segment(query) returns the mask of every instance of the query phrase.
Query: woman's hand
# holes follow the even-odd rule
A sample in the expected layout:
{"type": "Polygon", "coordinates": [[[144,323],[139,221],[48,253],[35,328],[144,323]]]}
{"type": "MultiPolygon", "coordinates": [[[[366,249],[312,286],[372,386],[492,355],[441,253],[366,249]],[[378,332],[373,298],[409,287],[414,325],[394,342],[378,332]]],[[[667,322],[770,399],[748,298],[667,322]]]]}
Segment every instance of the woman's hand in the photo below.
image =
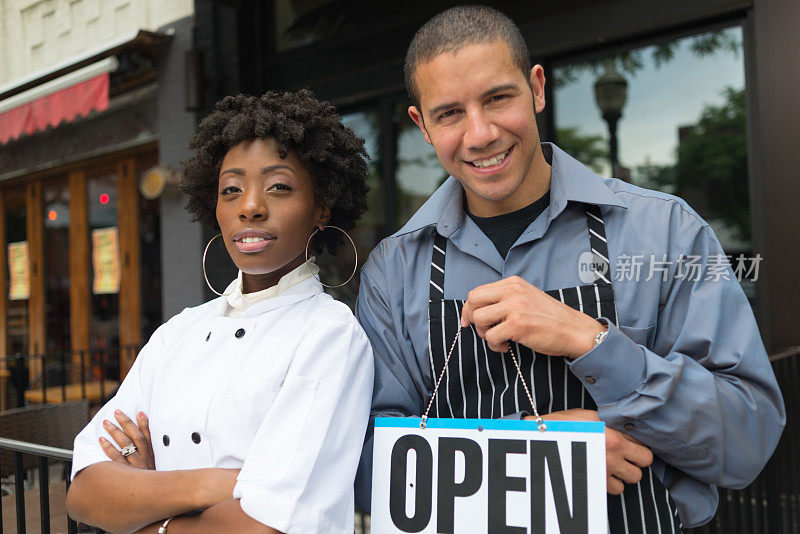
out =
{"type": "Polygon", "coordinates": [[[119,463],[142,469],[155,470],[155,464],[148,419],[142,411],[137,415],[138,425],[120,410],[115,410],[115,417],[120,427],[107,420],[103,422],[104,427],[120,448],[133,444],[136,448],[136,452],[125,457],[109,440],[100,437],[100,444],[107,456],[112,460],[119,463]]]}

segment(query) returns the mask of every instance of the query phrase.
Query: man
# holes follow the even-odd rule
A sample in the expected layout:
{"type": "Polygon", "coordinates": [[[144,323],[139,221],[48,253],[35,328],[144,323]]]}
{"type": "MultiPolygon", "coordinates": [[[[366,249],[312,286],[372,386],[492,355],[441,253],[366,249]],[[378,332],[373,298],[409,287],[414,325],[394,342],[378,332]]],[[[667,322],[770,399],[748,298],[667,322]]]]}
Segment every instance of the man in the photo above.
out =
{"type": "MultiPolygon", "coordinates": [[[[718,262],[725,255],[709,226],[679,198],[597,176],[552,144],[541,144],[534,116],[545,108],[543,67],[531,65],[526,45],[514,23],[491,7],[455,7],[431,19],[415,35],[405,59],[406,84],[413,103],[408,112],[450,176],[400,231],[380,243],[363,268],[357,314],[374,347],[376,372],[372,412],[374,416],[419,416],[424,413],[438,377],[443,378],[429,416],[448,417],[530,417],[533,408],[506,351],[514,349],[537,410],[552,419],[603,420],[606,424],[610,532],[670,532],[708,522],[718,506],[715,486],[744,487],[758,474],[776,445],[785,420],[783,404],[750,308],[728,265],[718,262]],[[640,277],[613,277],[613,271],[632,257],[645,258],[640,277]],[[459,329],[462,334],[450,359],[448,353],[459,329]],[[693,261],[697,271],[686,277],[684,268],[693,261]]],[[[367,437],[357,486],[357,502],[368,510],[372,441],[367,437]]]]}

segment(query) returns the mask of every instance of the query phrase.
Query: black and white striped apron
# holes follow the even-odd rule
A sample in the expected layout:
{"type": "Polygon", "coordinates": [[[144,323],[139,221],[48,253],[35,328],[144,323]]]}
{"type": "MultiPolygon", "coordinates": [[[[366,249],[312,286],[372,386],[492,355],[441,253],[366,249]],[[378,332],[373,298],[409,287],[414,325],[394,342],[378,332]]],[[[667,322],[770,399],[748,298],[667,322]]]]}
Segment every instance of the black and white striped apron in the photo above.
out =
{"type": "MultiPolygon", "coordinates": [[[[450,418],[499,418],[513,413],[533,411],[513,362],[503,355],[490,350],[472,326],[463,331],[442,379],[432,410],[431,417],[450,418]]],[[[626,484],[624,493],[620,496],[608,495],[609,530],[611,534],[671,534],[681,532],[681,526],[676,507],[665,488],[649,468],[643,469],[643,480],[636,484],[626,484]]],[[[540,414],[575,408],[596,410],[597,406],[579,379],[571,373],[564,357],[553,357],[535,352],[514,342],[514,348],[540,414]]],[[[595,284],[545,291],[548,295],[594,318],[604,317],[617,322],[604,225],[599,206],[585,205],[590,247],[595,261],[605,262],[607,269],[595,270],[595,284]]],[[[444,299],[445,262],[447,239],[436,233],[431,264],[429,316],[429,350],[432,375],[435,379],[442,372],[447,353],[460,327],[460,316],[464,300],[444,299]]]]}

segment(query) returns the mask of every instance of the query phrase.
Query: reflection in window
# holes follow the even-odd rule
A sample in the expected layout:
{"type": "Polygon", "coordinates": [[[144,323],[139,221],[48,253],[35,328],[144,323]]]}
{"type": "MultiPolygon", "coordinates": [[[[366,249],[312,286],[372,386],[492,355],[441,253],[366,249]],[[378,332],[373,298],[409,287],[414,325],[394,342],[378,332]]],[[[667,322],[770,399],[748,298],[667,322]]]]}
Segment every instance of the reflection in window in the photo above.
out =
{"type": "MultiPolygon", "coordinates": [[[[157,327],[162,323],[162,297],[160,219],[160,198],[150,199],[139,196],[139,222],[141,279],[143,283],[140,284],[142,340],[148,340],[157,327]]],[[[158,160],[155,154],[148,154],[137,161],[137,169],[141,172],[151,168],[157,164],[158,160]]]]}
{"type": "Polygon", "coordinates": [[[107,272],[108,262],[104,261],[101,266],[103,270],[99,273],[93,261],[96,254],[105,257],[109,247],[107,243],[113,241],[114,230],[118,229],[118,196],[117,175],[114,169],[87,178],[87,197],[89,232],[89,241],[92,252],[90,268],[92,284],[90,331],[90,346],[94,349],[109,349],[109,355],[119,346],[119,296],[118,289],[114,292],[108,289],[107,272]],[[112,236],[108,239],[92,239],[92,231],[104,237],[112,236]]]}
{"type": "Polygon", "coordinates": [[[69,207],[69,190],[66,177],[43,182],[42,188],[44,231],[45,330],[46,350],[51,353],[70,350],[70,280],[69,247],[70,212],[69,207]]]}
{"type": "Polygon", "coordinates": [[[280,51],[287,50],[310,44],[327,37],[335,35],[344,29],[345,21],[341,7],[330,0],[276,0],[275,5],[275,19],[276,48],[280,51]]]}
{"type": "Polygon", "coordinates": [[[396,178],[397,218],[396,225],[398,229],[413,215],[448,176],[447,172],[440,165],[433,147],[427,143],[416,125],[409,117],[407,111],[409,105],[408,101],[400,101],[395,108],[398,118],[397,159],[396,178]]]}
{"type": "MultiPolygon", "coordinates": [[[[380,173],[380,141],[378,113],[376,109],[367,109],[342,115],[343,124],[354,131],[357,136],[365,140],[365,147],[368,154],[368,169],[369,173],[367,183],[370,189],[368,195],[368,210],[364,213],[354,229],[349,232],[357,247],[359,267],[363,264],[369,253],[383,236],[384,218],[384,193],[380,173]]],[[[336,256],[325,253],[317,256],[317,263],[320,267],[319,277],[324,284],[335,285],[345,281],[352,273],[355,260],[350,242],[345,238],[336,256]]],[[[354,309],[359,281],[358,272],[352,281],[343,287],[325,290],[337,299],[344,302],[354,309]]],[[[332,229],[328,232],[337,232],[332,229]]]]}
{"type": "MultiPolygon", "coordinates": [[[[27,354],[28,350],[28,298],[14,298],[15,288],[12,287],[10,272],[15,269],[20,270],[13,262],[22,260],[12,258],[8,249],[9,244],[18,243],[27,245],[26,208],[25,189],[12,189],[4,191],[5,233],[5,240],[4,244],[7,248],[7,264],[2,275],[7,277],[9,294],[0,296],[6,299],[6,332],[0,332],[0,335],[6,335],[6,355],[27,354]]],[[[10,399],[14,399],[27,388],[29,381],[29,374],[28,369],[23,360],[12,360],[7,361],[7,366],[11,374],[10,386],[11,392],[10,399]]],[[[24,256],[25,265],[21,266],[21,270],[29,270],[29,261],[24,256]]],[[[26,292],[24,287],[18,293],[29,293],[29,283],[26,292]]],[[[27,250],[21,245],[16,245],[22,250],[27,250]]]]}
{"type": "Polygon", "coordinates": [[[316,43],[328,39],[334,39],[349,35],[363,35],[371,33],[377,33],[388,28],[394,27],[414,16],[406,2],[376,2],[372,0],[275,0],[271,18],[274,22],[276,48],[280,52],[316,43]]]}
{"type": "Polygon", "coordinates": [[[627,97],[617,126],[618,160],[616,176],[641,186],[673,193],[683,198],[710,223],[728,254],[751,253],[746,146],[744,70],[741,27],[732,27],[644,47],[589,61],[561,62],[553,69],[556,135],[559,146],[601,174],[607,176],[611,174],[609,159],[609,126],[603,118],[596,99],[595,83],[611,69],[615,70],[627,81],[627,97]]]}

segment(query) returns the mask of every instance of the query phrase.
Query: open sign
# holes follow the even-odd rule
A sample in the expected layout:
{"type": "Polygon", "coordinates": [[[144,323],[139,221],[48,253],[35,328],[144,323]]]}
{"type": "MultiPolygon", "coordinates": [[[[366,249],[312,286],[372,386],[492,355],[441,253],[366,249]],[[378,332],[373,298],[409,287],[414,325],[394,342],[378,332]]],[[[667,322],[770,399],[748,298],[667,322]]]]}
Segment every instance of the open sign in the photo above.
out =
{"type": "Polygon", "coordinates": [[[476,533],[541,534],[558,533],[581,534],[607,533],[605,444],[604,423],[598,422],[547,421],[547,431],[541,433],[533,421],[461,419],[428,419],[426,429],[420,429],[420,418],[383,418],[375,419],[371,527],[374,533],[476,533]]]}

